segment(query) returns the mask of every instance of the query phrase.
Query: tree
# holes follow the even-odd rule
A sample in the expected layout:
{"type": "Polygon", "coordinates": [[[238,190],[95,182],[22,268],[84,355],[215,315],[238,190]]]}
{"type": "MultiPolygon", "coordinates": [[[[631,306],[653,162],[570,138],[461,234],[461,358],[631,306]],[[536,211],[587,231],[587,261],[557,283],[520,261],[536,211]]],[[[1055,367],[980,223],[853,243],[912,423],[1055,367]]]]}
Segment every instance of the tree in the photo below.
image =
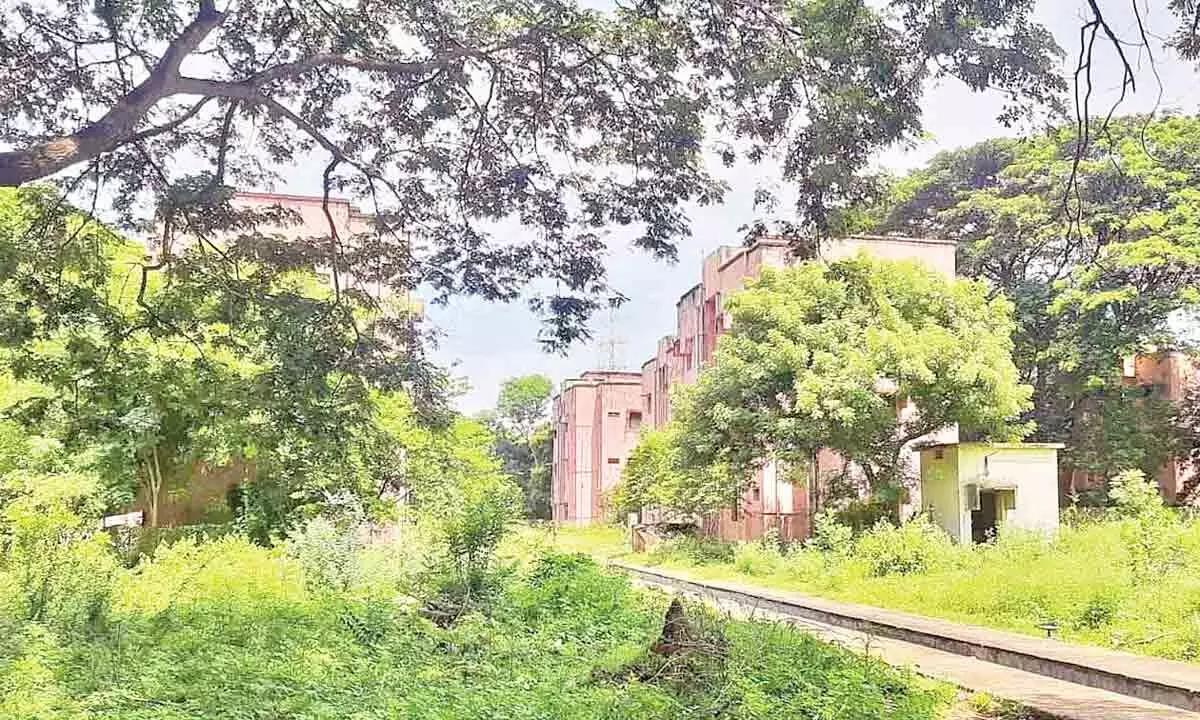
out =
{"type": "Polygon", "coordinates": [[[1011,358],[1012,306],[1001,297],[987,299],[984,283],[948,279],[917,263],[876,260],[861,256],[825,265],[811,261],[786,270],[769,270],[726,301],[732,329],[719,340],[713,364],[681,395],[676,417],[682,466],[693,469],[728,467],[727,502],[740,497],[752,469],[771,459],[801,465],[820,447],[835,450],[860,469],[870,492],[895,508],[898,492],[908,481],[901,458],[903,449],[914,440],[957,423],[961,431],[1003,439],[1018,438],[1024,429],[1012,422],[1028,404],[1029,388],[1020,384],[1011,358]]]}
{"type": "Polygon", "coordinates": [[[544,421],[553,386],[552,381],[546,375],[535,374],[507,379],[502,383],[496,406],[496,418],[519,437],[528,439],[538,424],[544,421]]]}
{"type": "Polygon", "coordinates": [[[555,432],[550,423],[544,423],[534,430],[529,442],[532,456],[532,463],[529,473],[529,483],[523,488],[526,498],[526,515],[530,518],[549,520],[553,518],[552,500],[553,447],[555,432]]]}
{"type": "Polygon", "coordinates": [[[197,460],[217,465],[244,460],[254,474],[243,490],[242,518],[255,536],[264,541],[333,493],[347,491],[366,498],[374,487],[353,460],[375,419],[370,390],[389,386],[395,378],[377,374],[396,358],[384,313],[351,297],[339,299],[302,260],[292,257],[282,268],[245,261],[240,278],[208,286],[204,267],[183,262],[171,281],[141,269],[143,249],[65,205],[55,192],[34,187],[0,191],[0,377],[9,375],[34,388],[3,409],[30,432],[53,436],[73,453],[91,460],[105,482],[110,509],[130,503],[141,486],[150,526],[158,523],[159,499],[165,489],[186,485],[197,460]],[[351,315],[354,331],[337,332],[331,332],[330,317],[351,315]]]}
{"type": "Polygon", "coordinates": [[[507,379],[502,383],[495,410],[486,415],[496,437],[495,448],[504,465],[504,470],[524,490],[526,518],[547,520],[550,516],[550,482],[549,465],[552,460],[552,431],[545,419],[553,384],[549,377],[536,374],[507,379]]]}
{"type": "MultiPolygon", "coordinates": [[[[1045,29],[1030,20],[1033,0],[896,0],[885,13],[866,0],[801,0],[788,4],[673,0],[594,10],[567,0],[536,0],[530,3],[406,0],[348,3],[170,1],[53,5],[16,1],[0,13],[0,141],[13,149],[0,153],[0,185],[21,185],[57,174],[68,191],[90,184],[129,220],[147,220],[144,208],[158,207],[159,249],[148,268],[175,273],[181,236],[209,238],[229,221],[225,191],[231,186],[270,182],[299,162],[319,164],[326,194],[343,190],[371,203],[377,226],[363,237],[343,238],[336,231],[302,244],[342,281],[350,267],[358,280],[406,290],[421,285],[440,298],[460,292],[510,302],[534,287],[530,301],[546,321],[542,339],[554,349],[585,334],[588,315],[620,297],[605,283],[602,227],[627,226],[637,231],[636,244],[659,257],[674,258],[676,242],[688,234],[685,205],[719,201],[725,187],[704,165],[706,151],[726,161],[779,159],[786,179],[800,186],[802,227],[824,232],[828,211],[860,195],[871,184],[863,172],[875,151],[920,135],[920,98],[932,77],[958,77],[974,90],[996,87],[1010,98],[1004,120],[1053,100],[1066,85],[1054,68],[1060,52],[1045,29]]],[[[236,275],[212,248],[210,282],[236,275]]]]}
{"type": "Polygon", "coordinates": [[[1129,117],[1112,119],[1103,133],[1097,120],[1086,153],[1078,160],[1079,134],[1073,125],[1030,138],[993,140],[936,156],[929,166],[895,182],[887,201],[861,214],[857,221],[874,231],[937,236],[959,242],[959,273],[986,281],[994,294],[1003,293],[1016,305],[1015,357],[1023,381],[1034,386],[1033,407],[1025,418],[1036,422],[1035,439],[1068,442],[1065,463],[1088,472],[1140,468],[1151,474],[1163,456],[1172,434],[1162,432],[1173,411],[1167,404],[1141,400],[1142,393],[1124,388],[1120,373],[1122,358],[1153,348],[1178,346],[1182,341],[1171,318],[1197,309],[1200,269],[1200,195],[1194,189],[1200,180],[1200,120],[1184,117],[1129,117]],[[1118,415],[1135,424],[1119,432],[1138,443],[1118,453],[1128,465],[1113,468],[1099,457],[1104,451],[1097,441],[1113,435],[1098,425],[1118,415]],[[1072,176],[1077,178],[1074,191],[1067,191],[1072,176]]]}
{"type": "Polygon", "coordinates": [[[617,513],[637,513],[651,509],[667,510],[686,515],[710,512],[721,508],[738,499],[730,494],[729,476],[724,467],[689,468],[684,466],[681,448],[686,439],[679,436],[679,425],[669,423],[663,427],[644,432],[633,450],[610,499],[610,505],[617,513]]]}

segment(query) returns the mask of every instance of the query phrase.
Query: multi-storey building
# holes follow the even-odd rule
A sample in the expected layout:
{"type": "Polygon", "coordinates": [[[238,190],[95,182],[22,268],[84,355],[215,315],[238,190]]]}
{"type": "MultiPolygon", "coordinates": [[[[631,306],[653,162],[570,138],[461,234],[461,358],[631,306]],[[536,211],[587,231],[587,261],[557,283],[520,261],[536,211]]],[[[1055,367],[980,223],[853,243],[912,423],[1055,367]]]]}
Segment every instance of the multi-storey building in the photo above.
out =
{"type": "MultiPolygon", "coordinates": [[[[701,369],[712,360],[718,337],[729,327],[723,301],[766,267],[785,267],[794,261],[786,241],[768,238],[747,246],[726,246],[704,259],[700,282],[684,293],[676,304],[676,332],[659,340],[654,356],[642,365],[637,399],[627,392],[611,393],[603,411],[605,418],[637,418],[639,426],[660,427],[671,418],[670,390],[676,385],[693,383],[701,369]]],[[[602,519],[604,493],[615,484],[637,437],[630,438],[630,422],[597,430],[596,416],[567,411],[568,397],[578,392],[575,381],[569,381],[555,401],[556,440],[552,492],[556,521],[582,523],[602,519]],[[605,458],[603,463],[582,464],[577,458],[584,456],[605,458]],[[590,417],[587,427],[580,422],[590,417]]],[[[784,468],[769,462],[757,475],[742,503],[708,519],[708,531],[727,539],[750,539],[758,536],[772,526],[789,539],[808,535],[812,494],[820,491],[822,477],[845,469],[845,463],[833,452],[821,451],[808,468],[784,468]]],[[[824,261],[851,256],[861,251],[886,259],[915,259],[952,278],[956,269],[954,242],[900,237],[854,236],[830,240],[822,245],[817,256],[824,261]]],[[[930,439],[949,443],[957,439],[957,430],[949,429],[930,439]]],[[[623,373],[620,380],[623,384],[638,375],[623,373]]],[[[909,462],[915,466],[916,456],[910,452],[909,462]]],[[[899,407],[897,412],[911,412],[911,408],[899,407]]]]}
{"type": "Polygon", "coordinates": [[[619,480],[629,454],[637,441],[643,420],[640,391],[642,379],[639,373],[606,371],[587,371],[579,378],[565,381],[560,394],[554,398],[552,412],[554,435],[551,498],[553,521],[586,524],[603,519],[603,498],[619,480]]]}

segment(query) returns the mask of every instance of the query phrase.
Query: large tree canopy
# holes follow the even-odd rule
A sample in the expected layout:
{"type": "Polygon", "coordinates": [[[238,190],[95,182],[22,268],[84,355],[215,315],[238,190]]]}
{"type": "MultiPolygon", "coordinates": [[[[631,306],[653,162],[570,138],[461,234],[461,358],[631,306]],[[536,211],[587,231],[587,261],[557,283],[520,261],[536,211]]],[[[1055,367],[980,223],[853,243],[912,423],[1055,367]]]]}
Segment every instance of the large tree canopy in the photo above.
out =
{"type": "Polygon", "coordinates": [[[770,459],[804,464],[820,447],[835,450],[862,470],[871,492],[895,505],[897,489],[907,484],[900,453],[909,442],[957,423],[962,432],[1001,438],[1020,436],[1022,429],[1012,422],[1028,404],[1029,387],[1019,384],[1011,356],[1011,305],[1002,298],[987,299],[983,283],[948,279],[917,263],[874,260],[863,256],[826,265],[813,261],[785,270],[768,270],[726,302],[733,326],[719,340],[713,364],[702,372],[695,386],[684,388],[674,419],[683,468],[727,467],[735,484],[743,482],[751,469],[770,459]]]}
{"type": "MultiPolygon", "coordinates": [[[[198,460],[217,467],[237,460],[250,472],[240,509],[249,529],[265,538],[332,493],[349,492],[370,500],[397,486],[408,487],[385,436],[375,423],[379,393],[439,391],[440,377],[401,386],[396,377],[417,378],[414,370],[387,371],[410,355],[389,329],[402,319],[352,295],[341,298],[302,261],[269,265],[241,258],[241,276],[216,282],[200,261],[181,262],[178,274],[163,276],[142,270],[144,249],[65,206],[58,195],[43,188],[0,189],[0,380],[19,379],[18,392],[0,394],[0,417],[19,422],[29,434],[55,438],[82,463],[100,466],[111,509],[128,505],[140,488],[148,524],[156,525],[158,500],[164,492],[186,486],[198,460]]],[[[449,421],[445,408],[426,400],[414,416],[435,427],[449,421]]]]}
{"type": "Polygon", "coordinates": [[[1093,128],[1092,141],[1080,158],[1077,129],[1072,125],[1026,139],[999,139],[939,155],[926,167],[894,183],[889,200],[869,212],[864,225],[876,231],[936,236],[959,241],[959,273],[985,280],[995,293],[1004,293],[1016,306],[1015,358],[1023,381],[1034,386],[1034,406],[1027,418],[1037,421],[1036,438],[1068,441],[1067,463],[1106,476],[1117,470],[1140,467],[1152,473],[1169,453],[1168,408],[1146,403],[1140,390],[1124,388],[1120,376],[1122,358],[1147,349],[1179,346],[1182,323],[1170,322],[1196,310],[1200,293],[1200,120],[1188,117],[1124,117],[1093,128]],[[1104,418],[1125,418],[1120,429],[1104,418]]]}
{"type": "Polygon", "coordinates": [[[727,161],[779,159],[786,179],[800,186],[802,227],[824,231],[828,210],[862,194],[866,164],[877,150],[921,133],[919,102],[930,77],[957,76],[974,89],[997,88],[1011,96],[1005,120],[1054,97],[1065,84],[1053,71],[1058,50],[1045,30],[1030,20],[1032,0],[897,0],[881,11],[865,0],[723,1],[670,0],[594,9],[563,0],[365,0],[347,2],[152,1],[85,3],[8,2],[0,13],[0,138],[0,185],[22,184],[57,173],[70,188],[95,181],[132,220],[157,201],[164,237],[157,265],[172,266],[171,233],[204,234],[222,219],[220,187],[259,185],[316,158],[327,189],[369,199],[380,221],[372,236],[313,244],[328,266],[351,265],[360,279],[409,288],[422,283],[439,297],[462,292],[511,301],[532,288],[532,303],[548,322],[542,339],[555,348],[579,336],[591,311],[618,297],[605,283],[601,229],[631,226],[638,245],[661,257],[674,258],[676,243],[688,234],[684,205],[718,201],[724,188],[703,163],[707,151],[727,161]]]}

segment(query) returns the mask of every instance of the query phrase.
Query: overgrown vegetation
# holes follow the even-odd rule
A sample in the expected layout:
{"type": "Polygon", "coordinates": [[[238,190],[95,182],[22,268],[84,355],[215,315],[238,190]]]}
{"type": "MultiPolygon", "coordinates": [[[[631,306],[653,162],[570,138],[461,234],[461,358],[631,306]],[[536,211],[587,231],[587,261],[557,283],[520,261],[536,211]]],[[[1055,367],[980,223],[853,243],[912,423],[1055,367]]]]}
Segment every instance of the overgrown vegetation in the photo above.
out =
{"type": "Polygon", "coordinates": [[[1129,472],[1113,482],[1114,509],[1106,513],[1067,511],[1067,523],[1051,538],[1028,532],[1002,531],[993,543],[962,546],[952,544],[941,530],[919,518],[898,528],[884,521],[855,538],[828,514],[817,523],[814,537],[805,544],[784,548],[770,541],[733,545],[687,539],[668,542],[636,560],[684,568],[698,577],[727,578],[1032,634],[1040,633],[1038,624],[1057,622],[1060,638],[1186,661],[1200,661],[1200,520],[1166,508],[1156,487],[1137,472],[1129,472]]]}
{"type": "Polygon", "coordinates": [[[394,544],[352,550],[354,565],[370,571],[338,575],[313,547],[339,534],[312,522],[287,548],[266,549],[234,536],[204,544],[188,540],[161,547],[134,569],[117,568],[104,535],[66,540],[72,564],[40,557],[6,555],[0,574],[0,716],[14,720],[175,718],[236,719],[251,717],[463,719],[518,718],[761,718],[763,713],[814,714],[833,720],[932,720],[940,716],[953,692],[878,662],[816,641],[787,627],[726,621],[691,607],[687,621],[721,643],[719,654],[697,654],[683,642],[670,651],[659,644],[668,598],[636,590],[583,556],[541,556],[508,570],[488,604],[463,613],[452,623],[431,623],[420,610],[428,579],[415,545],[438,541],[415,534],[394,544]],[[24,566],[53,561],[56,578],[72,584],[53,588],[54,601],[35,613],[24,594],[24,566]]]}

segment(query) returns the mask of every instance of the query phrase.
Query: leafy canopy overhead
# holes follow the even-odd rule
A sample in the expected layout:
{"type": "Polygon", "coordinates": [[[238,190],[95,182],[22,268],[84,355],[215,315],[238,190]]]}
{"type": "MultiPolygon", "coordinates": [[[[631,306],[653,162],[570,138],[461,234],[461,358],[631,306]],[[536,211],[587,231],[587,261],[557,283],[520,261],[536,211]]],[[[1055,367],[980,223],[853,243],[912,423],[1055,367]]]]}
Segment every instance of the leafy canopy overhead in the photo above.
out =
{"type": "Polygon", "coordinates": [[[742,483],[748,470],[771,458],[803,464],[820,448],[831,448],[860,467],[872,491],[891,492],[906,481],[900,459],[902,448],[911,441],[957,423],[962,431],[1002,438],[1019,437],[1022,430],[1011,422],[1028,404],[1029,388],[1020,384],[1011,357],[1011,305],[1002,298],[987,299],[983,283],[948,279],[918,263],[875,260],[862,255],[826,265],[812,261],[784,270],[764,269],[763,275],[726,301],[733,327],[719,341],[713,364],[702,372],[696,385],[685,389],[675,418],[684,467],[730,466],[733,482],[742,483]]]}
{"type": "Polygon", "coordinates": [[[0,140],[0,185],[18,185],[57,174],[73,190],[94,183],[129,220],[146,220],[148,205],[166,208],[161,269],[172,269],[171,233],[206,234],[223,224],[223,188],[263,186],[294,172],[294,162],[319,167],[326,192],[344,192],[366,201],[379,223],[367,237],[310,244],[326,267],[352,266],[362,280],[405,289],[424,284],[438,298],[461,292],[507,302],[526,294],[546,322],[542,340],[556,348],[586,333],[587,316],[606,302],[622,299],[605,282],[603,230],[629,226],[638,246],[667,259],[689,232],[685,206],[719,201],[725,189],[704,161],[708,152],[727,162],[777,160],[802,199],[798,213],[804,230],[826,231],[829,210],[860,196],[869,185],[863,173],[875,152],[921,133],[919,102],[931,77],[955,76],[975,90],[996,87],[1011,99],[1003,119],[1053,100],[1066,83],[1054,71],[1059,52],[1046,30],[1030,20],[1034,0],[897,0],[882,11],[866,0],[794,0],[788,3],[676,0],[592,8],[566,0],[373,0],[350,3],[155,1],[50,4],[18,0],[0,10],[0,140]]]}
{"type": "Polygon", "coordinates": [[[1037,438],[1068,441],[1067,463],[1106,476],[1116,469],[1138,467],[1152,473],[1169,452],[1168,407],[1150,413],[1140,394],[1121,387],[1121,360],[1136,352],[1181,346],[1182,316],[1194,316],[1200,297],[1200,120],[1190,117],[1132,117],[1114,118],[1103,132],[1096,123],[1090,145],[1077,163],[1079,133],[1073,125],[1026,139],[996,139],[936,156],[928,166],[896,181],[886,202],[865,212],[858,220],[874,231],[937,236],[959,242],[959,273],[985,280],[994,293],[1003,292],[1016,306],[1015,358],[1023,380],[1034,387],[1034,407],[1026,416],[1037,422],[1037,438]],[[1105,425],[1105,418],[1125,417],[1131,425],[1124,430],[1105,425]],[[1068,180],[1073,174],[1078,178],[1070,193],[1068,180]],[[1124,433],[1119,449],[1112,441],[1124,433]]]}

